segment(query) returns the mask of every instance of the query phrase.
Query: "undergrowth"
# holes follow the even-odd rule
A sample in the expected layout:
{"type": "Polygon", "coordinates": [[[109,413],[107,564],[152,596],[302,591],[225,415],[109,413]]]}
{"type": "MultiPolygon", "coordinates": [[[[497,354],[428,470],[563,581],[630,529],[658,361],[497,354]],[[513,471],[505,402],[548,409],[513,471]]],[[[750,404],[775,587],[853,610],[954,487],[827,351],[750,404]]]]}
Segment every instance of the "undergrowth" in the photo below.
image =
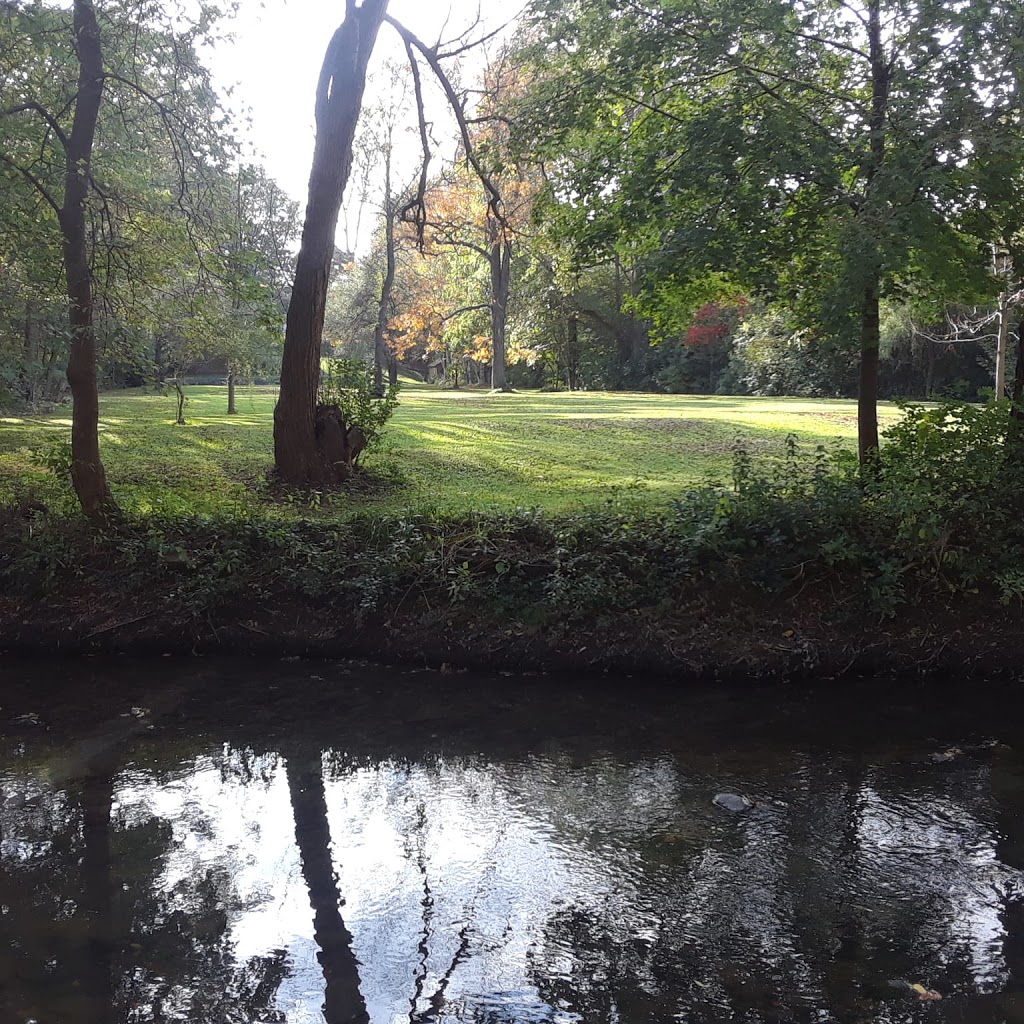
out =
{"type": "Polygon", "coordinates": [[[600,622],[636,611],[669,618],[693,598],[812,601],[825,615],[892,616],[904,608],[979,594],[1007,603],[1024,600],[1024,504],[1018,483],[1024,441],[1015,437],[1007,402],[982,407],[953,403],[934,408],[911,406],[886,435],[881,471],[865,479],[847,452],[819,447],[811,453],[789,438],[777,459],[756,459],[739,443],[734,451],[732,485],[694,487],[657,511],[623,488],[602,506],[554,517],[534,508],[454,516],[424,510],[392,514],[365,512],[336,525],[301,519],[159,514],[131,520],[116,533],[95,533],[74,516],[56,515],[25,501],[5,508],[0,526],[0,584],[7,594],[38,598],[81,591],[119,594],[183,619],[302,601],[356,620],[449,609],[480,620],[548,623],[600,622]]]}

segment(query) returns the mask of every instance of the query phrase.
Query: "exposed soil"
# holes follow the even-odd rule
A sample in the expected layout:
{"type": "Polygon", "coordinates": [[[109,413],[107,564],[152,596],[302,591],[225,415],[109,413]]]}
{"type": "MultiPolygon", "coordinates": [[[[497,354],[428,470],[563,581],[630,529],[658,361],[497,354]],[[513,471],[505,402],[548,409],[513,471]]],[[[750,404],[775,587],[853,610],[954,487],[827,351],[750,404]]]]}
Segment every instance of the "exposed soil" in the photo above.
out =
{"type": "Polygon", "coordinates": [[[841,625],[827,623],[813,607],[745,600],[677,609],[670,615],[631,613],[607,625],[569,629],[490,620],[461,606],[380,617],[356,625],[339,621],[336,613],[300,598],[234,604],[201,617],[167,614],[174,601],[172,594],[153,594],[140,604],[139,597],[87,589],[32,598],[0,595],[0,653],[77,655],[121,652],[137,654],[239,653],[318,658],[354,657],[451,670],[545,671],[658,675],[680,681],[830,680],[879,672],[891,675],[988,678],[1024,678],[1019,651],[1024,640],[1024,624],[1019,609],[971,607],[920,609],[896,619],[841,625]]]}

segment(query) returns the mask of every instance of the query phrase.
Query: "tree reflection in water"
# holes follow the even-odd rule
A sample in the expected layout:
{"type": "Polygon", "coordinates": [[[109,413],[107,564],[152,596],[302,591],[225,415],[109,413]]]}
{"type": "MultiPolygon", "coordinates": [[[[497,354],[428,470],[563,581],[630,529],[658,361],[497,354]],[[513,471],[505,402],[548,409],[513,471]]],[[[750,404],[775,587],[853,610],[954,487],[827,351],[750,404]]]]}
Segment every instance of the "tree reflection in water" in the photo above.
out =
{"type": "Polygon", "coordinates": [[[690,1022],[908,1021],[939,1012],[973,1024],[1015,1019],[1024,982],[1021,866],[1024,771],[1015,752],[991,747],[939,768],[927,762],[930,739],[834,746],[820,742],[812,710],[804,739],[725,742],[646,729],[641,750],[630,743],[620,705],[599,746],[579,737],[579,723],[548,723],[543,742],[529,749],[504,732],[489,746],[488,724],[426,740],[376,739],[388,757],[372,752],[373,720],[331,719],[334,740],[305,735],[306,719],[253,728],[183,725],[96,747],[73,774],[53,769],[70,740],[66,734],[24,733],[0,755],[0,890],[4,943],[0,964],[0,1019],[16,1021],[193,1022],[208,1024],[378,1024],[690,1022]],[[925,982],[946,996],[937,1011],[889,987],[891,977],[925,982]],[[711,795],[723,788],[755,795],[755,810],[735,817],[711,805],[711,795]]]}
{"type": "Polygon", "coordinates": [[[325,982],[323,1013],[326,1024],[363,1024],[369,1020],[359,985],[358,963],[352,949],[352,937],[341,917],[341,901],[332,855],[321,759],[319,753],[314,756],[289,755],[287,759],[287,776],[293,814],[296,840],[314,917],[314,938],[319,949],[318,958],[322,968],[325,982]]]}

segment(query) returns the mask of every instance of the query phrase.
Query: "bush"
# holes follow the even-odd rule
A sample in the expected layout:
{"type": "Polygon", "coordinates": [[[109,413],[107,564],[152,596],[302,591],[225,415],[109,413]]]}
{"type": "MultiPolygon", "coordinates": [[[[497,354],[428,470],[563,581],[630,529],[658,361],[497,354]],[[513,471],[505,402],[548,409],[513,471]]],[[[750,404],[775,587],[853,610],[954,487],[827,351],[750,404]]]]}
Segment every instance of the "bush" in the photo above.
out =
{"type": "Polygon", "coordinates": [[[1001,402],[983,406],[949,402],[934,408],[907,405],[904,418],[884,434],[881,471],[863,481],[853,455],[840,450],[805,452],[790,437],[783,458],[774,464],[754,463],[740,446],[735,453],[733,488],[695,491],[676,502],[676,514],[691,526],[694,560],[716,579],[733,578],[774,593],[798,583],[843,583],[846,603],[886,614],[935,596],[974,593],[984,588],[1006,602],[1021,592],[1020,567],[1024,562],[1024,502],[1018,484],[1020,460],[1011,431],[1011,404],[1001,402]]]}
{"type": "Polygon", "coordinates": [[[380,444],[383,434],[384,425],[393,414],[398,404],[398,385],[388,385],[382,395],[376,388],[373,368],[359,359],[345,358],[328,358],[324,362],[319,393],[319,402],[324,405],[337,405],[341,410],[347,426],[359,426],[366,438],[366,450],[371,450],[380,444]]]}

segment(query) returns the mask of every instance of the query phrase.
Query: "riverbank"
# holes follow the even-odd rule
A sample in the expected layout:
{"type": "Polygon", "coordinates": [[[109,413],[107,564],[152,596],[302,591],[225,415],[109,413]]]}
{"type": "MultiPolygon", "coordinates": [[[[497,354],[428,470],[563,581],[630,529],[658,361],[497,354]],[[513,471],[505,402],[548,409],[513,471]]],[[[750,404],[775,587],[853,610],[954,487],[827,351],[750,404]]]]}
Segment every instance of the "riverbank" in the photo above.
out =
{"type": "Polygon", "coordinates": [[[567,535],[545,522],[475,525],[433,534],[412,524],[378,523],[375,547],[361,530],[346,537],[313,531],[301,542],[291,531],[277,537],[277,551],[261,528],[251,524],[232,534],[132,532],[103,538],[78,523],[28,525],[8,521],[0,531],[0,652],[10,655],[259,655],[271,658],[355,658],[434,669],[640,674],[687,682],[850,678],[875,672],[920,677],[1019,678],[1024,626],[1020,610],[982,594],[921,598],[888,614],[869,611],[860,592],[839,585],[839,575],[818,581],[799,579],[777,592],[718,578],[694,565],[687,574],[667,567],[668,551],[640,553],[641,539],[635,535],[624,556],[631,566],[608,564],[596,543],[586,550],[577,536],[572,561],[566,558],[567,535]]]}
{"type": "Polygon", "coordinates": [[[474,511],[357,507],[343,521],[300,512],[305,494],[277,496],[292,512],[288,519],[244,507],[205,514],[164,509],[126,513],[115,528],[97,532],[74,513],[54,511],[35,497],[0,505],[0,648],[13,651],[256,652],[276,656],[359,657],[439,667],[663,674],[681,679],[838,677],[865,673],[1017,675],[1024,624],[1024,499],[1018,483],[1024,451],[1007,403],[910,409],[887,434],[883,470],[866,474],[841,451],[805,451],[794,438],[777,460],[756,459],[741,446],[734,451],[730,486],[691,486],[659,506],[622,491],[600,505],[556,512],[538,507],[474,511]]]}
{"type": "Polygon", "coordinates": [[[918,678],[1024,679],[1018,651],[1024,635],[1018,616],[999,609],[951,608],[921,611],[908,623],[865,623],[859,628],[829,627],[819,616],[792,608],[784,616],[737,606],[730,615],[684,622],[678,617],[630,619],[620,626],[576,627],[571,631],[527,625],[519,620],[503,623],[463,613],[452,619],[450,610],[372,619],[346,629],[330,613],[296,600],[270,608],[256,603],[221,610],[202,619],[175,616],[161,594],[146,600],[112,600],[109,592],[84,590],[73,598],[32,600],[6,595],[0,598],[0,654],[21,656],[166,655],[258,655],[273,658],[359,658],[381,663],[455,671],[547,672],[659,676],[679,682],[754,682],[849,679],[877,673],[918,678]]]}

